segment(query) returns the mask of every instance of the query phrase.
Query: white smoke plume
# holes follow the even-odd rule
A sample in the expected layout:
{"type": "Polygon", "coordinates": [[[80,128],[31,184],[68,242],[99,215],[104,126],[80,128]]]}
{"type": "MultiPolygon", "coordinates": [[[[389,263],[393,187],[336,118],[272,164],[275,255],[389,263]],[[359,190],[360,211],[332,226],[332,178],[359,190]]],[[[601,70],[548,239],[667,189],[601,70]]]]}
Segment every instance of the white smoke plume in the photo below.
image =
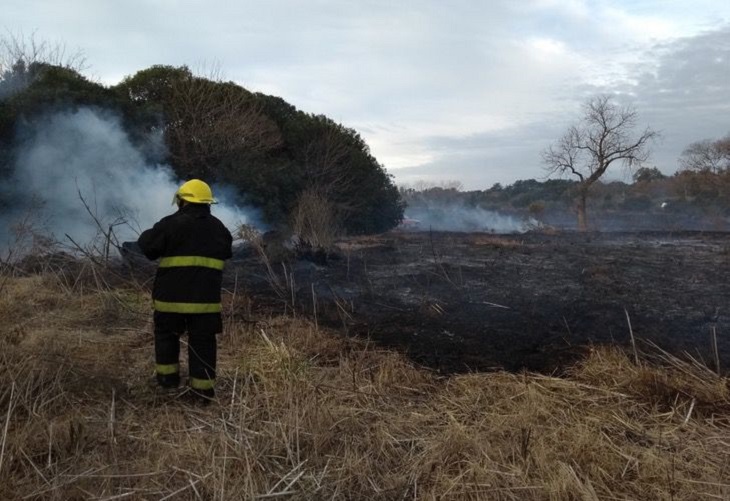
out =
{"type": "MultiPolygon", "coordinates": [[[[37,220],[42,220],[46,229],[56,240],[68,243],[67,235],[80,245],[86,245],[115,222],[126,221],[113,229],[118,241],[135,240],[141,231],[150,227],[158,220],[177,209],[170,203],[180,183],[168,166],[148,164],[144,156],[132,143],[122,126],[120,119],[111,113],[89,107],[48,115],[44,120],[27,125],[17,151],[17,158],[10,185],[3,187],[4,197],[14,201],[12,212],[0,218],[0,245],[7,248],[12,225],[31,211],[37,220]]],[[[252,224],[252,211],[223,203],[213,206],[212,212],[232,231],[240,224],[252,224]]]]}
{"type": "Polygon", "coordinates": [[[521,219],[476,207],[467,207],[462,204],[450,203],[431,203],[425,206],[409,206],[406,210],[407,217],[404,221],[404,228],[418,231],[425,230],[465,232],[487,232],[503,234],[514,233],[523,233],[539,226],[539,222],[533,218],[521,219]]]}

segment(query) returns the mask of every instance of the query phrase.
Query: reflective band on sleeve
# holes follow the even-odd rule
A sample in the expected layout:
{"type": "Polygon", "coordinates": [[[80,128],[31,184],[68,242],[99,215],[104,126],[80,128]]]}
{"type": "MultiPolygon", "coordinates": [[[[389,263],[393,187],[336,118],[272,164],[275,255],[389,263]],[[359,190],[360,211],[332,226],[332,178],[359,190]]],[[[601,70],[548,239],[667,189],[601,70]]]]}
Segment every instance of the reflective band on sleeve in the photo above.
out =
{"type": "Polygon", "coordinates": [[[159,312],[172,313],[184,313],[188,314],[205,313],[218,313],[222,311],[221,303],[191,303],[169,302],[154,300],[154,309],[159,312]]]}
{"type": "Polygon", "coordinates": [[[177,374],[179,371],[179,364],[156,364],[156,373],[160,375],[166,375],[177,374]]]}
{"type": "Polygon", "coordinates": [[[214,380],[210,379],[206,379],[190,378],[190,385],[193,389],[200,390],[208,390],[214,388],[214,380]]]}
{"type": "Polygon", "coordinates": [[[223,270],[225,261],[217,259],[199,256],[170,256],[168,257],[163,257],[160,261],[159,266],[160,268],[181,267],[193,267],[191,266],[209,268],[217,270],[223,270]]]}

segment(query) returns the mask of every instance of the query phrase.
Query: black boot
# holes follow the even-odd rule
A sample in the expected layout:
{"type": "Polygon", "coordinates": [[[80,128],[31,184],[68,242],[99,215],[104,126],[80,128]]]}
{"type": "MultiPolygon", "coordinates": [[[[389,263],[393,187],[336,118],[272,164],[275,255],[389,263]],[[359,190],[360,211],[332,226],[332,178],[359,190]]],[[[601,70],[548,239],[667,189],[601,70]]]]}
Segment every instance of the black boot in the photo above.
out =
{"type": "Polygon", "coordinates": [[[157,374],[156,377],[158,385],[164,388],[168,389],[172,389],[177,388],[180,384],[180,378],[179,374],[157,374]]]}

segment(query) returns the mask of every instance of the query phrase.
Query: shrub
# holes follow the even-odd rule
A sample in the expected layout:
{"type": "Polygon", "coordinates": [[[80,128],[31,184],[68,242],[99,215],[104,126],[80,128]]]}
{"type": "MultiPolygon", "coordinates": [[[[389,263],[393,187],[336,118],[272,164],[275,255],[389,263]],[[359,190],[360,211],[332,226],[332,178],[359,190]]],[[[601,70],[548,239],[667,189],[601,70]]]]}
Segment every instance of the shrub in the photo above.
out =
{"type": "Polygon", "coordinates": [[[335,239],[340,232],[341,224],[333,203],[315,190],[308,189],[301,194],[297,202],[291,217],[292,221],[292,228],[299,237],[301,243],[318,249],[327,249],[332,247],[335,239]]]}

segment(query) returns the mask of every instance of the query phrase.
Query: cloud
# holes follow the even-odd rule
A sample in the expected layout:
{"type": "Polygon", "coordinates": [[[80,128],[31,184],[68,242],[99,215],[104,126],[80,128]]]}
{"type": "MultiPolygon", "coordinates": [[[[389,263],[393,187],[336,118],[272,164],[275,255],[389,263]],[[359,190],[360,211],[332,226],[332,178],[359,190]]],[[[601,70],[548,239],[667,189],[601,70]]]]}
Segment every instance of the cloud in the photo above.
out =
{"type": "MultiPolygon", "coordinates": [[[[538,119],[521,123],[500,130],[486,131],[470,135],[441,135],[423,140],[431,153],[430,162],[396,172],[396,178],[402,182],[415,182],[421,176],[426,180],[461,179],[467,188],[484,188],[495,182],[507,183],[521,178],[541,178],[540,151],[560,136],[568,124],[579,117],[579,103],[588,97],[598,94],[613,94],[621,102],[635,107],[639,114],[640,122],[662,132],[663,140],[655,146],[651,162],[667,174],[673,174],[678,167],[677,160],[683,149],[691,142],[706,138],[717,138],[730,132],[730,25],[695,35],[655,44],[638,53],[631,61],[616,65],[614,72],[604,78],[576,79],[563,93],[557,108],[544,105],[536,107],[538,119]]],[[[532,39],[526,43],[561,56],[565,49],[547,39],[532,39]]],[[[610,174],[614,178],[627,176],[622,172],[610,174]]],[[[573,55],[574,61],[580,61],[580,56],[573,55]]],[[[560,95],[554,90],[547,95],[560,95]]]]}
{"type": "Polygon", "coordinates": [[[720,112],[712,116],[711,108],[729,102],[722,90],[713,88],[723,63],[715,63],[730,19],[730,4],[717,0],[686,2],[608,0],[444,1],[394,2],[385,0],[341,1],[252,0],[211,4],[197,0],[183,2],[142,0],[120,2],[9,0],[4,5],[4,18],[16,28],[85,48],[94,73],[107,84],[155,63],[195,66],[202,62],[219,62],[225,76],[253,90],[279,95],[306,112],[323,113],[361,131],[376,157],[400,180],[403,176],[429,175],[452,179],[464,177],[466,187],[480,187],[522,176],[540,176],[539,150],[579,113],[579,103],[594,92],[616,92],[631,99],[654,128],[670,131],[657,154],[666,166],[679,147],[723,125],[720,112]],[[513,137],[522,147],[506,146],[513,137]],[[482,149],[466,146],[484,140],[482,149]]]}
{"type": "Polygon", "coordinates": [[[698,140],[717,138],[730,132],[730,50],[730,24],[718,29],[656,45],[646,52],[641,62],[631,65],[625,78],[611,86],[589,86],[584,92],[613,92],[628,103],[633,103],[640,115],[641,119],[656,129],[660,129],[664,137],[662,142],[655,150],[653,161],[666,173],[672,173],[678,168],[677,159],[684,148],[690,143],[698,140]]]}

